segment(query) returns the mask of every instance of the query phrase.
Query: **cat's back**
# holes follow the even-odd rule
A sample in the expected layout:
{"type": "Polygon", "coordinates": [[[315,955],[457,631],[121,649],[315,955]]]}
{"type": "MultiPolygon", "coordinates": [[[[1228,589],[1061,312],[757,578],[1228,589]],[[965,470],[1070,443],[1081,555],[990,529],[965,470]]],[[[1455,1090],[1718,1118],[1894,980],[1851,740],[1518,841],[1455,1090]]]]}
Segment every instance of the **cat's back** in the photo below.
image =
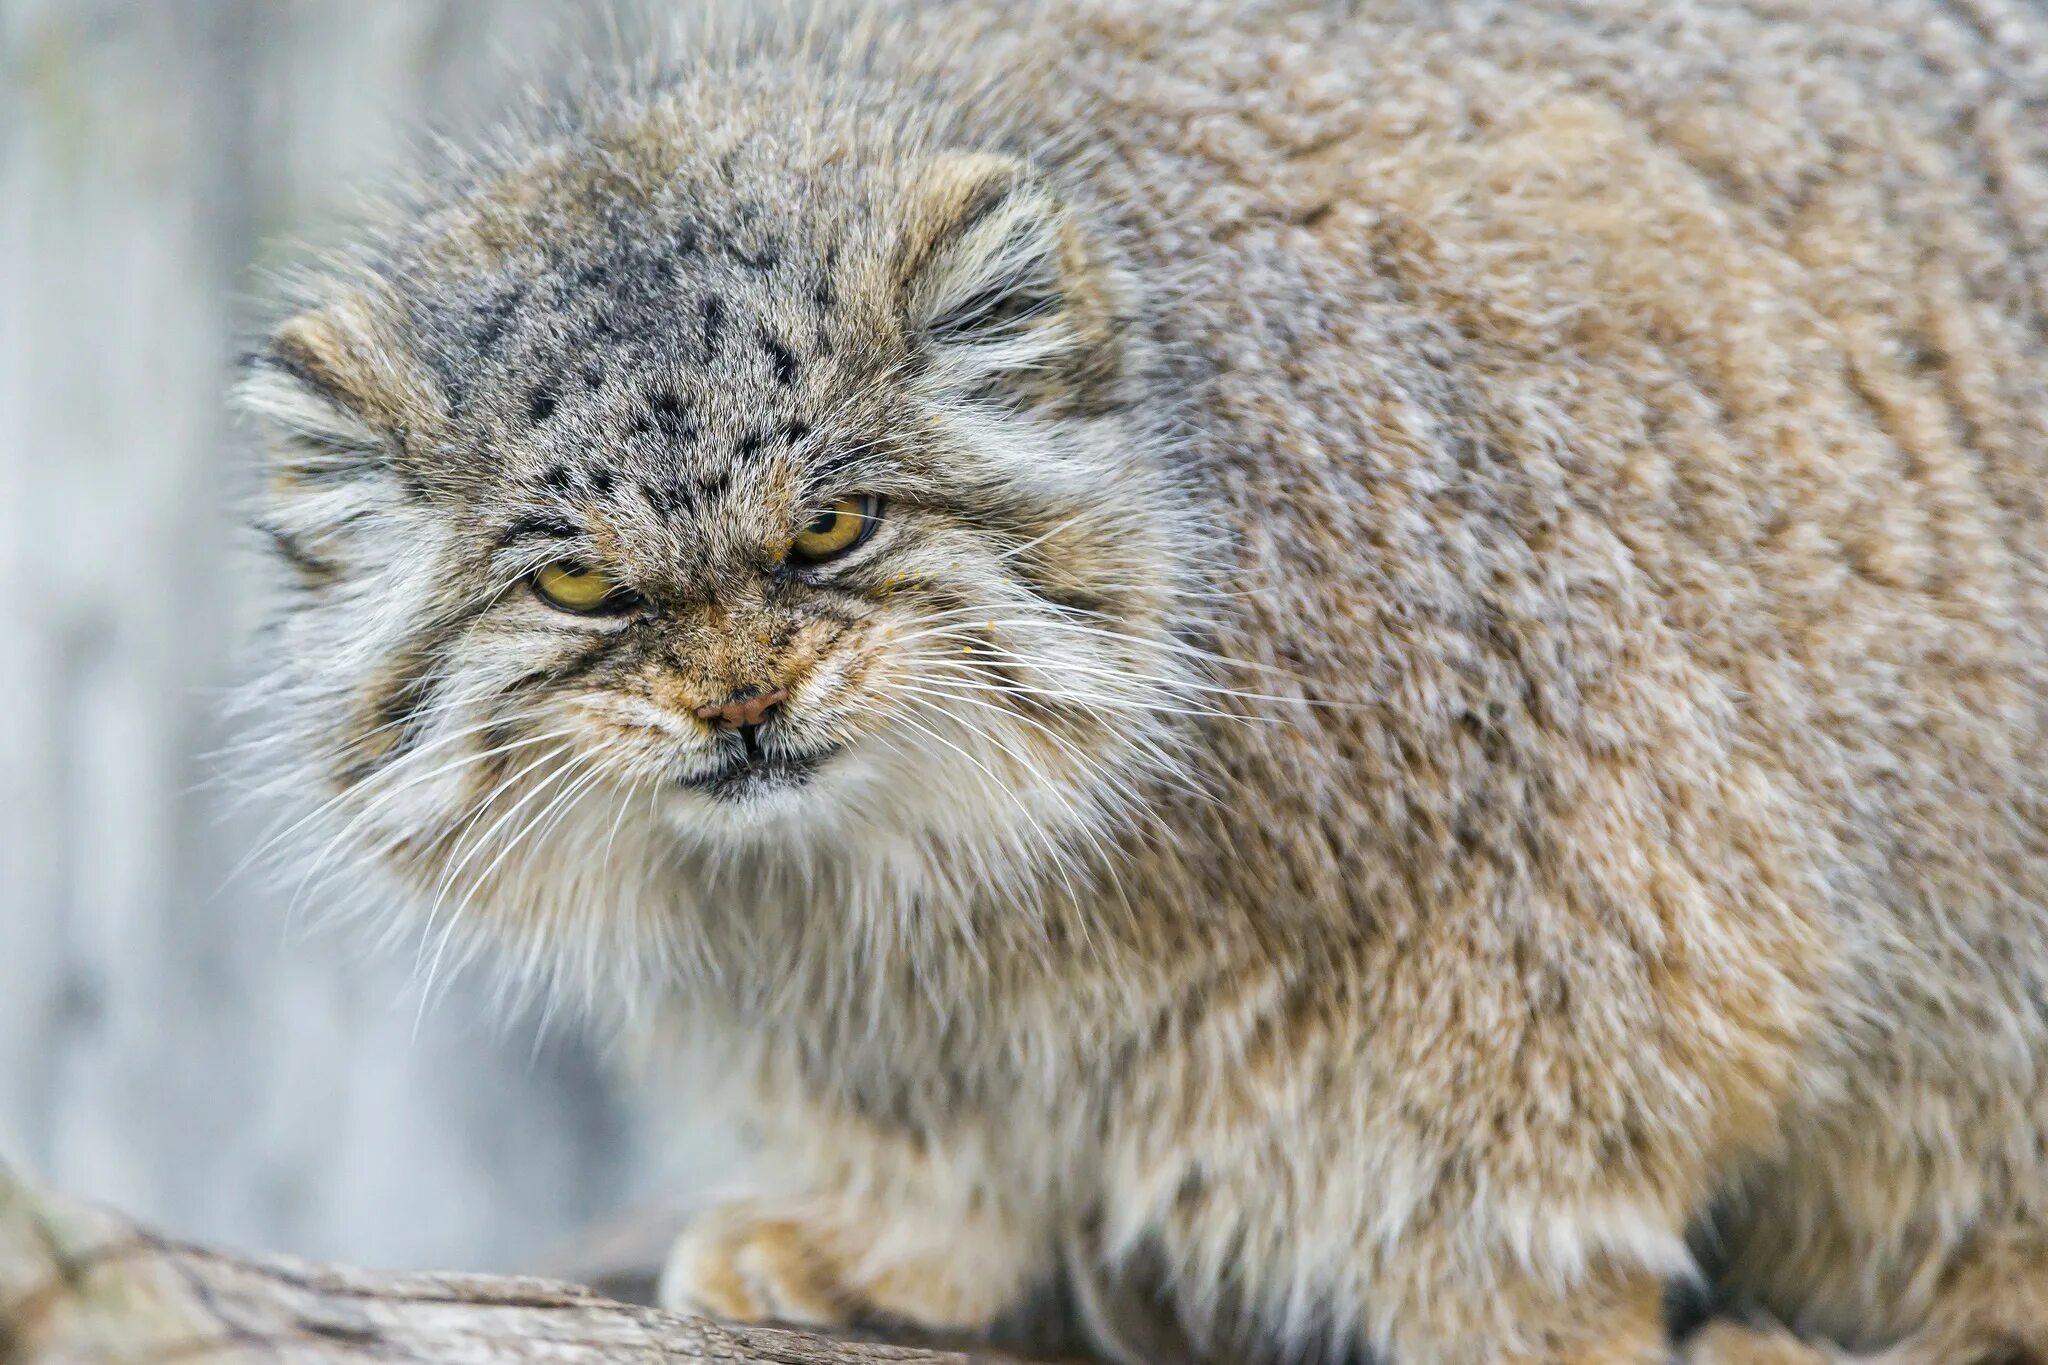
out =
{"type": "Polygon", "coordinates": [[[1134,231],[1151,312],[1236,438],[1204,447],[1220,461],[1378,487],[1421,501],[1570,501],[1616,526],[1662,527],[1688,559],[1775,561],[1804,578],[1795,595],[1819,612],[1853,579],[1890,590],[2016,608],[2032,592],[2006,581],[2048,546],[2037,490],[2048,344],[2048,124],[2029,114],[2048,93],[2048,16],[1970,20],[1971,8],[1916,2],[1756,5],[1611,3],[1279,5],[1143,19],[1143,7],[1086,3],[1068,10],[1098,147],[1075,156],[1134,231]]]}
{"type": "Polygon", "coordinates": [[[2048,19],[1929,4],[1617,4],[1280,6],[1159,20],[1118,4],[1067,10],[1084,38],[1065,81],[1100,139],[1084,158],[1094,194],[1120,212],[1173,385],[1192,399],[1181,457],[1225,520],[1233,591],[1218,594],[1213,639],[1222,652],[1305,677],[1319,696],[1366,704],[1295,713],[1299,745],[1274,746],[1271,730],[1218,728],[1211,764],[1232,800],[1314,847],[1260,853],[1219,829],[1234,858],[1203,876],[1294,879],[1333,856],[1344,866],[1302,895],[1341,917],[1392,914],[1418,883],[1453,884],[1475,857],[1596,879],[1640,862],[1615,833],[1668,846],[1672,867],[1642,873],[1648,900],[1685,881],[1708,903],[1739,906],[1802,972],[1863,999],[1918,977],[1925,998],[1892,1034],[1938,1053],[1954,1019],[1990,1012],[2032,1036],[2014,945],[2037,942],[2048,897],[2048,737],[2048,309],[2048,124],[2048,19]]]}
{"type": "Polygon", "coordinates": [[[1167,357],[1200,400],[1188,457],[1230,513],[1244,605],[1225,614],[1234,647],[1379,697],[1427,695],[1408,720],[1536,708],[1575,745],[1649,736],[1639,683],[1685,692],[1683,711],[1800,801],[1839,822],[1817,837],[1862,894],[1963,861],[2030,862],[2010,833],[2045,753],[2048,446],[2048,125],[2030,113],[2048,93],[2048,19],[1927,3],[1757,6],[1615,3],[1285,6],[1154,21],[1116,4],[1075,7],[1103,148],[1092,159],[1098,194],[1124,208],[1167,357]]]}

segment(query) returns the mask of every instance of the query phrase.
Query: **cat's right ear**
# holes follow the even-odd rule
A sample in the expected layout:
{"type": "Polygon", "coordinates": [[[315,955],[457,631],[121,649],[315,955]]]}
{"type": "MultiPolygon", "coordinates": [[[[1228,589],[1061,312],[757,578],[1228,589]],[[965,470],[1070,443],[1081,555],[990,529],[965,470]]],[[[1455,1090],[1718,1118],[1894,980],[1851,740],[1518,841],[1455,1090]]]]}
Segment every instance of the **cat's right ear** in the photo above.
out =
{"type": "Polygon", "coordinates": [[[274,482],[321,481],[388,468],[404,421],[395,401],[399,381],[384,350],[375,343],[373,328],[359,306],[341,303],[301,313],[276,328],[265,345],[245,358],[236,400],[265,430],[274,482]]]}
{"type": "Polygon", "coordinates": [[[393,538],[375,534],[375,528],[413,506],[412,481],[400,467],[410,422],[405,395],[420,391],[407,383],[399,349],[382,344],[367,312],[360,304],[338,303],[301,313],[279,326],[261,349],[245,359],[237,400],[262,428],[266,473],[253,512],[253,526],[302,586],[318,593],[355,576],[376,554],[375,545],[393,538]]]}

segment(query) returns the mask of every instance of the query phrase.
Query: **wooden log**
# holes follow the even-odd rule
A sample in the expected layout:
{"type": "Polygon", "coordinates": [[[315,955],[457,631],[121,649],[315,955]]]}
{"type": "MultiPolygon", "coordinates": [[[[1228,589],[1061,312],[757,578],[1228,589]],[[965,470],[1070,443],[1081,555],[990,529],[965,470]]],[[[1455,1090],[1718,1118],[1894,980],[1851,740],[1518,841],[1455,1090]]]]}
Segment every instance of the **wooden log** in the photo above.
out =
{"type": "Polygon", "coordinates": [[[243,1258],[156,1236],[114,1214],[44,1193],[0,1166],[0,1365],[161,1365],[165,1362],[286,1362],[327,1365],[401,1361],[435,1365],[585,1365],[610,1362],[662,1365],[714,1361],[724,1365],[987,1365],[999,1358],[843,1340],[797,1331],[723,1324],[614,1301],[572,1284],[524,1277],[370,1272],[279,1258],[243,1258]]]}

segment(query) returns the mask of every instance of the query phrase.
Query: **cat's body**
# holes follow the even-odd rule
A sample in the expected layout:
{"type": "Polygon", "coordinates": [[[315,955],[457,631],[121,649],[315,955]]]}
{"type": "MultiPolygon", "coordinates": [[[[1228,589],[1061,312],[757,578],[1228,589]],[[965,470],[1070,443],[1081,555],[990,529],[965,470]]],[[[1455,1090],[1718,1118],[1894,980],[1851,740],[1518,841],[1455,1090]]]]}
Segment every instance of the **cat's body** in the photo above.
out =
{"type": "MultiPolygon", "coordinates": [[[[1662,1361],[1669,1293],[1703,1277],[1807,1330],[1933,1362],[2048,1351],[2048,372],[2039,272],[2048,271],[2046,23],[1872,3],[1775,18],[1730,5],[1472,5],[1401,13],[1093,5],[1026,15],[912,12],[685,69],[431,189],[351,276],[321,283],[251,379],[252,400],[287,432],[265,523],[303,584],[282,621],[282,678],[349,845],[380,849],[405,882],[630,1027],[655,1058],[682,1040],[744,1105],[785,1191],[706,1216],[677,1249],[671,1294],[724,1313],[828,1320],[873,1313],[976,1328],[1048,1279],[1144,1260],[1186,1328],[1218,1349],[1360,1341],[1401,1361],[1662,1361]],[[877,495],[874,539],[807,562],[786,531],[841,494],[877,495]],[[567,559],[618,582],[600,617],[553,616],[522,584],[567,559]]],[[[1685,1346],[1700,1358],[1775,1360],[1787,1341],[1718,1325],[1685,1346]]]]}

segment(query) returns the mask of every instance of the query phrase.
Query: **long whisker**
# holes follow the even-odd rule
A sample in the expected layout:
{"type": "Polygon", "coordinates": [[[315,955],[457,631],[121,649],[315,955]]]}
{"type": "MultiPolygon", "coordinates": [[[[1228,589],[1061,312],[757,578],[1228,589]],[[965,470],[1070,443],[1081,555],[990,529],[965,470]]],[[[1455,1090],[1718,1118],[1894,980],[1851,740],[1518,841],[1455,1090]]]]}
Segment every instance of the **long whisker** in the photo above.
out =
{"type": "MultiPolygon", "coordinates": [[[[988,626],[1056,630],[1129,645],[1145,651],[1160,651],[1224,669],[1242,669],[1262,673],[1305,686],[1317,686],[1316,680],[1276,665],[1219,654],[1176,639],[1138,636],[1100,624],[1088,624],[1065,619],[1070,614],[1086,614],[1097,621],[1110,620],[1100,613],[1085,612],[1081,609],[1042,605],[1042,612],[1020,617],[1004,617],[986,607],[961,607],[933,613],[923,620],[936,625],[972,623],[988,626]]],[[[1243,694],[1268,699],[1332,707],[1362,707],[1374,705],[1370,700],[1326,700],[1275,695],[1243,694]]]]}
{"type": "Polygon", "coordinates": [[[421,1003],[422,1018],[444,953],[473,896],[536,823],[561,800],[581,788],[580,774],[604,755],[601,750],[581,753],[553,770],[474,843],[470,851],[443,878],[426,922],[430,925],[438,920],[443,897],[473,857],[490,843],[497,830],[510,818],[556,784],[577,775],[530,818],[517,834],[507,839],[499,853],[471,884],[462,901],[450,911],[438,939],[432,960],[428,967],[421,1003]]]}
{"type": "MultiPolygon", "coordinates": [[[[1056,786],[1045,786],[1046,790],[1060,803],[1075,827],[1089,842],[1100,859],[1103,870],[1108,873],[1127,914],[1135,914],[1120,878],[1116,873],[1116,861],[1095,830],[1092,824],[1056,786]]],[[[984,729],[968,726],[970,730],[1026,768],[1034,766],[984,729]]],[[[927,707],[965,724],[934,703],[908,695],[909,704],[927,707]]],[[[1078,904],[1081,898],[1076,894],[1075,900],[1078,904]]]]}
{"type": "MultiPolygon", "coordinates": [[[[223,885],[230,883],[284,840],[288,839],[306,825],[323,817],[352,798],[362,795],[367,782],[356,784],[327,799],[283,829],[267,836],[223,878],[223,885]]],[[[488,718],[435,739],[412,750],[403,756],[402,763],[413,763],[425,755],[468,736],[501,725],[508,726],[517,724],[537,713],[488,718]]],[[[388,775],[397,770],[397,765],[389,765],[374,773],[370,781],[386,780],[388,775]]]]}
{"type": "MultiPolygon", "coordinates": [[[[1070,706],[1231,721],[1249,724],[1284,724],[1279,718],[1190,705],[1181,706],[1150,699],[1152,688],[1136,694],[1074,689],[1057,689],[1037,686],[1007,675],[996,686],[1009,693],[1070,706]]],[[[982,662],[1014,662],[1044,673],[1070,673],[1108,683],[1124,682],[1127,677],[1109,671],[1059,664],[1002,651],[976,649],[971,652],[982,655],[982,662]]],[[[940,662],[958,668],[958,660],[945,660],[940,662]]]]}
{"type": "MultiPolygon", "coordinates": [[[[564,730],[518,740],[464,756],[423,773],[388,770],[322,804],[308,819],[327,815],[348,799],[370,797],[340,829],[331,835],[316,856],[310,860],[297,883],[286,919],[296,914],[297,904],[315,875],[324,868],[328,860],[353,840],[356,831],[380,810],[408,792],[498,756],[553,739],[567,737],[571,732],[564,730]]],[[[403,834],[373,846],[373,851],[381,854],[403,839],[403,834]]],[[[472,727],[466,735],[491,726],[472,727]]],[[[301,819],[294,828],[307,823],[301,819]]]]}
{"type": "MultiPolygon", "coordinates": [[[[368,789],[371,796],[343,827],[331,836],[318,855],[310,861],[298,884],[300,892],[334,853],[346,846],[358,829],[381,809],[405,794],[435,781],[496,757],[554,739],[568,737],[572,731],[561,730],[513,741],[461,757],[423,773],[402,773],[385,781],[381,791],[368,784],[362,784],[325,803],[312,814],[294,825],[294,830],[313,818],[326,815],[348,799],[363,796],[368,789]]],[[[491,727],[485,724],[465,733],[472,734],[491,727]]]]}
{"type": "Polygon", "coordinates": [[[895,715],[899,721],[957,754],[981,772],[1015,804],[1027,822],[1044,844],[1070,895],[1077,901],[1082,899],[1067,873],[1056,842],[1017,792],[986,765],[958,745],[946,739],[930,727],[899,711],[895,715]]]}
{"type": "MultiPolygon", "coordinates": [[[[931,630],[917,635],[895,637],[905,641],[928,639],[960,641],[967,651],[982,655],[986,659],[1012,663],[1042,671],[1064,671],[1126,683],[1149,683],[1161,691],[1240,700],[1310,706],[1321,709],[1351,709],[1365,703],[1334,702],[1226,687],[1192,676],[1152,674],[1114,665],[1112,660],[1085,664],[1063,659],[1052,661],[1042,654],[1028,654],[995,642],[986,625],[977,630],[957,627],[931,630]]],[[[1216,711],[1214,716],[1248,720],[1270,720],[1275,718],[1248,713],[1216,711]]]]}
{"type": "MultiPolygon", "coordinates": [[[[1062,661],[1057,667],[1078,673],[1123,681],[1154,683],[1163,690],[1250,701],[1309,706],[1324,709],[1361,709],[1373,704],[1364,702],[1335,701],[1226,687],[1193,677],[1176,677],[1062,661]]],[[[1048,666],[1043,657],[1025,654],[996,643],[987,632],[1003,626],[1022,626],[1089,635],[1100,639],[1100,632],[1088,631],[1060,623],[1010,620],[982,622],[979,633],[963,627],[929,628],[892,637],[903,644],[929,640],[956,640],[989,657],[1043,669],[1048,666]]],[[[1238,714],[1217,712],[1217,716],[1238,714]]]]}
{"type": "MultiPolygon", "coordinates": [[[[479,835],[470,840],[469,848],[438,877],[427,919],[430,925],[436,922],[444,897],[472,860],[488,846],[496,834],[576,765],[573,761],[554,769],[521,796],[479,835]]],[[[503,780],[485,797],[475,804],[473,812],[448,838],[451,843],[451,853],[462,848],[462,843],[490,812],[495,802],[529,774],[559,760],[559,751],[550,751],[503,780]]]]}
{"type": "MultiPolygon", "coordinates": [[[[1071,738],[1062,734],[1041,720],[1013,707],[1006,707],[977,693],[1000,691],[984,684],[939,687],[895,681],[889,685],[893,691],[932,698],[936,701],[962,701],[979,708],[1028,725],[1118,795],[1121,801],[1134,810],[1146,809],[1148,805],[1127,781],[1084,750],[1071,738]]],[[[1200,794],[1193,787],[1183,787],[1190,794],[1200,794]]]]}

